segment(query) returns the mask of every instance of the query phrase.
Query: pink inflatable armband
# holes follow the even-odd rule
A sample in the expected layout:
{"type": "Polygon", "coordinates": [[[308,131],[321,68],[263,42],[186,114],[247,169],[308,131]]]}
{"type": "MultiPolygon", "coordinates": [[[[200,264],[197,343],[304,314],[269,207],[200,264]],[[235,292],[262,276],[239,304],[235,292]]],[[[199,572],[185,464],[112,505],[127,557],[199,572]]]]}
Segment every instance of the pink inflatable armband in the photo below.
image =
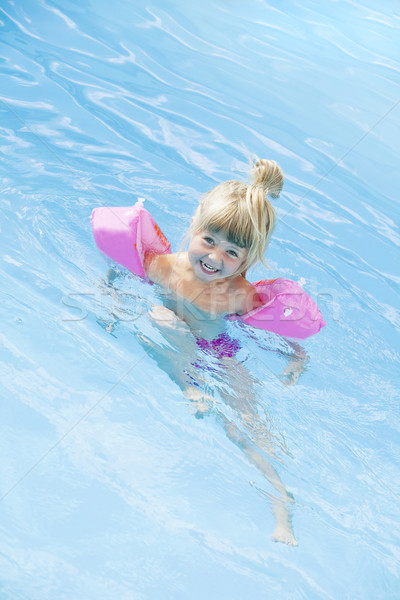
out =
{"type": "Polygon", "coordinates": [[[143,206],[143,201],[139,200],[133,207],[101,207],[93,210],[91,218],[93,233],[97,247],[110,258],[141,277],[145,277],[144,266],[144,256],[147,251],[162,254],[170,253],[171,249],[170,244],[159,228],[150,214],[143,206]]]}
{"type": "Polygon", "coordinates": [[[253,284],[257,290],[258,294],[262,301],[263,305],[243,315],[235,317],[246,323],[284,336],[300,339],[304,339],[319,332],[326,324],[316,304],[312,299],[301,287],[298,283],[290,280],[278,278],[273,280],[263,280],[253,284]]]}

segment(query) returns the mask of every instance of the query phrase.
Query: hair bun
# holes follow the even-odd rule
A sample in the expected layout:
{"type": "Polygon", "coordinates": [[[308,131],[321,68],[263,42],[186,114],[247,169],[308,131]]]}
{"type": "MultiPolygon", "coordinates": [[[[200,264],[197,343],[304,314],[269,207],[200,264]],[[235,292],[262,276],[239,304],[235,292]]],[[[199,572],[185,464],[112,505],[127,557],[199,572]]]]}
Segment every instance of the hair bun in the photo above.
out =
{"type": "Polygon", "coordinates": [[[273,160],[261,159],[257,159],[254,163],[251,172],[253,181],[253,185],[263,185],[265,196],[269,195],[275,198],[278,198],[283,186],[284,178],[283,172],[277,163],[273,160]]]}

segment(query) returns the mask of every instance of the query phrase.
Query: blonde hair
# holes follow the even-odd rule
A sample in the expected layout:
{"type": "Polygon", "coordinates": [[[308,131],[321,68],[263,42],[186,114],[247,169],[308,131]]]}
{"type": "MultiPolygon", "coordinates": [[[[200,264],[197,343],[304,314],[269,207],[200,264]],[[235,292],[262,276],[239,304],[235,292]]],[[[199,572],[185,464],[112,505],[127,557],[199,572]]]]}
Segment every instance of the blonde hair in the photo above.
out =
{"type": "Polygon", "coordinates": [[[193,218],[190,233],[196,234],[203,230],[208,230],[212,232],[223,232],[226,236],[228,241],[248,251],[247,259],[240,269],[241,273],[259,261],[268,266],[263,256],[275,224],[276,217],[274,208],[268,200],[268,196],[278,198],[283,185],[284,177],[282,170],[274,160],[259,159],[254,162],[250,172],[252,183],[248,184],[237,181],[228,181],[220,184],[200,198],[200,203],[193,218]]]}

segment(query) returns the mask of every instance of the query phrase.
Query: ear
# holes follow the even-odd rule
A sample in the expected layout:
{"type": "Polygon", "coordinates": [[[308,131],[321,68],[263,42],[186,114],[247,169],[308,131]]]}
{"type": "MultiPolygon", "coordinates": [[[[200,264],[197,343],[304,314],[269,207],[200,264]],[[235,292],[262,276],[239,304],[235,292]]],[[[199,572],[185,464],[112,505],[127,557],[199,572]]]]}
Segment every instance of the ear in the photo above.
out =
{"type": "Polygon", "coordinates": [[[191,219],[191,227],[193,225],[194,219],[194,215],[191,219]]]}

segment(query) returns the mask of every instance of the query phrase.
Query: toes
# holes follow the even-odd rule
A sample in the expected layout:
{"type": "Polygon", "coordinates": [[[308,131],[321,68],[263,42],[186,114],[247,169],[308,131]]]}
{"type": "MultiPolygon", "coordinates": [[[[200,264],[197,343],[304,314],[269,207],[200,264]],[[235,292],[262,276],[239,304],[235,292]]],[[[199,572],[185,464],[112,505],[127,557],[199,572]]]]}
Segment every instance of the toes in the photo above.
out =
{"type": "Polygon", "coordinates": [[[284,543],[294,547],[298,546],[298,543],[294,536],[292,531],[278,526],[275,530],[271,537],[273,541],[278,542],[284,543]]]}

